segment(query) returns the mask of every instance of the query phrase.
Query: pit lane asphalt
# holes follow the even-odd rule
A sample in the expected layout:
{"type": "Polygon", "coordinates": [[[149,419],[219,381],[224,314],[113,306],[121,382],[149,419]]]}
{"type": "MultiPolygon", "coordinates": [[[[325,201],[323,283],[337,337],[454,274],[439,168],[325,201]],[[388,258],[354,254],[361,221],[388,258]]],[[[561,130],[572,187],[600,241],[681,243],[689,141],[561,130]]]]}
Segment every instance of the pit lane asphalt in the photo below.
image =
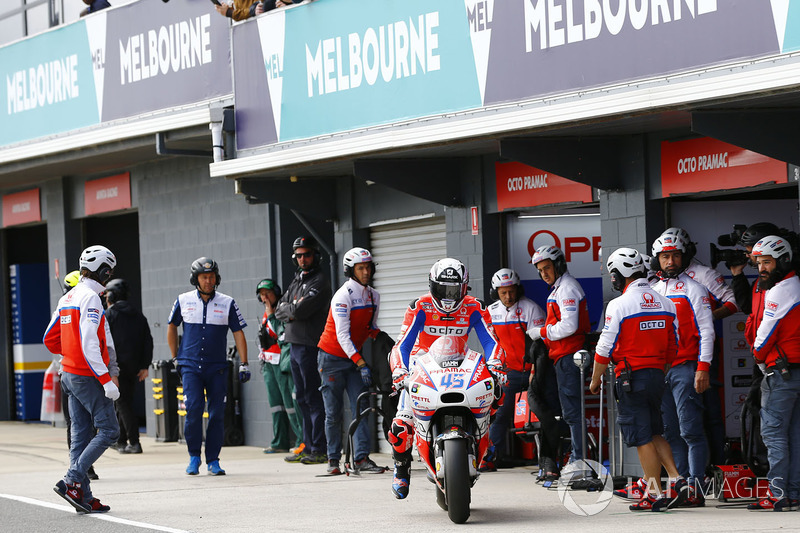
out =
{"type": "MultiPolygon", "coordinates": [[[[208,476],[203,464],[199,477],[184,475],[188,457],[185,446],[142,437],[143,455],[123,455],[109,449],[95,465],[100,479],[92,483],[93,493],[112,508],[108,514],[79,515],[51,490],[68,466],[65,429],[38,423],[0,422],[0,531],[7,533],[53,532],[62,533],[236,532],[417,531],[560,531],[738,531],[800,530],[800,513],[750,512],[740,508],[717,508],[717,500],[709,500],[703,509],[677,509],[662,513],[631,513],[625,502],[606,493],[564,492],[544,489],[534,483],[533,467],[523,467],[482,474],[472,491],[472,514],[465,526],[453,524],[435,502],[434,486],[426,480],[421,462],[413,465],[410,497],[403,501],[395,500],[390,491],[391,474],[324,477],[325,465],[288,464],[278,455],[265,455],[258,446],[224,447],[220,459],[227,476],[208,476]]],[[[372,454],[378,464],[391,464],[389,455],[372,454]]]]}

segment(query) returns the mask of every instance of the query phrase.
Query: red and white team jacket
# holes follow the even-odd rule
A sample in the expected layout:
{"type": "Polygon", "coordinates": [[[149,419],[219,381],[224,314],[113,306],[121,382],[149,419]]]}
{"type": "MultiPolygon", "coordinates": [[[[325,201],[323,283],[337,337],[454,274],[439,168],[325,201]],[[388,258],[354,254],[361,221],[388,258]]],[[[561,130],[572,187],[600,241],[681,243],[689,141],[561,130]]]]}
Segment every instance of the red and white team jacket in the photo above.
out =
{"type": "Polygon", "coordinates": [[[557,279],[547,300],[547,312],[546,325],[540,329],[541,336],[549,349],[549,356],[554,362],[566,355],[571,355],[584,347],[586,333],[590,332],[590,323],[585,295],[578,281],[566,271],[557,279]]]}
{"type": "Polygon", "coordinates": [[[790,364],[800,364],[800,279],[793,270],[781,281],[764,293],[764,310],[762,320],[758,328],[754,346],[754,355],[757,362],[766,364],[767,368],[773,366],[782,353],[790,364]]]}
{"type": "Polygon", "coordinates": [[[381,331],[375,326],[380,302],[380,296],[378,292],[369,286],[365,287],[351,278],[347,280],[333,296],[325,327],[318,345],[320,349],[328,353],[344,358],[348,358],[357,364],[362,358],[359,352],[368,337],[374,337],[381,331]]]}
{"type": "Polygon", "coordinates": [[[529,330],[542,327],[545,323],[545,314],[541,307],[523,295],[518,302],[508,308],[499,300],[491,304],[488,309],[495,334],[505,353],[507,369],[521,372],[530,371],[531,365],[524,362],[526,334],[529,330]]]}
{"type": "Polygon", "coordinates": [[[679,338],[678,352],[672,366],[676,366],[689,361],[698,361],[697,370],[708,371],[713,357],[713,347],[715,336],[711,306],[711,298],[706,287],[695,281],[684,272],[674,279],[670,278],[663,278],[653,286],[654,290],[670,299],[676,306],[679,338]]]}
{"type": "Polygon", "coordinates": [[[628,368],[633,371],[648,368],[658,368],[663,370],[667,363],[671,364],[677,353],[677,325],[676,308],[670,299],[653,290],[646,279],[639,279],[628,285],[622,295],[609,302],[606,309],[605,323],[596,348],[595,361],[602,364],[615,363],[615,372],[618,378],[624,368],[628,368]]]}
{"type": "Polygon", "coordinates": [[[685,272],[690,277],[705,287],[714,299],[713,309],[719,306],[727,307],[732,313],[739,311],[735,301],[735,296],[732,289],[725,281],[723,276],[716,270],[699,262],[697,259],[693,258],[685,272]]]}
{"type": "Polygon", "coordinates": [[[440,336],[454,336],[467,338],[471,329],[475,331],[484,350],[487,364],[493,367],[502,367],[505,362],[505,355],[495,335],[487,308],[481,301],[470,295],[466,295],[459,308],[449,314],[445,314],[436,309],[431,295],[428,293],[411,303],[405,314],[399,337],[390,354],[390,367],[393,372],[398,369],[408,371],[418,351],[427,351],[432,343],[440,336]]]}
{"type": "Polygon", "coordinates": [[[75,375],[90,376],[94,375],[103,385],[111,380],[109,372],[109,349],[114,350],[113,340],[109,332],[99,294],[106,290],[101,284],[87,278],[81,278],[78,284],[59,300],[56,310],[46,330],[43,341],[50,352],[62,355],[62,370],[75,375]]]}

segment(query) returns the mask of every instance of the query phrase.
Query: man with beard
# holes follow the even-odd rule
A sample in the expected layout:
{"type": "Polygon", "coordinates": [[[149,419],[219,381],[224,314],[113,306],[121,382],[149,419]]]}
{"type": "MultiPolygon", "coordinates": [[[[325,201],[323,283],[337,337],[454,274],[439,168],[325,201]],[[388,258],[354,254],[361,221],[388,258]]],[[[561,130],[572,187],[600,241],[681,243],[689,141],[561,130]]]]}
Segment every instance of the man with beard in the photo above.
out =
{"type": "Polygon", "coordinates": [[[771,234],[757,242],[752,251],[759,269],[759,288],[764,291],[763,306],[757,314],[759,319],[755,342],[753,346],[755,359],[765,375],[761,385],[762,398],[760,415],[762,437],[768,452],[770,490],[768,496],[748,505],[749,510],[793,511],[800,507],[800,459],[797,454],[800,443],[800,304],[800,281],[791,265],[792,251],[786,239],[771,234]]]}

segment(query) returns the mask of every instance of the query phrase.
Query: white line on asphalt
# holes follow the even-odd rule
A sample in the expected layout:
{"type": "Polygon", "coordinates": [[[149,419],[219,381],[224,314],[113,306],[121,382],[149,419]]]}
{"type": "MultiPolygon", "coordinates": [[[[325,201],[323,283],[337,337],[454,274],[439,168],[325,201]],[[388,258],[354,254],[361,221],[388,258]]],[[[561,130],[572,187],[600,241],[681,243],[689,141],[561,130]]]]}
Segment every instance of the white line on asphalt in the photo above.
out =
{"type": "MultiPolygon", "coordinates": [[[[105,514],[88,514],[87,517],[137,527],[170,533],[190,533],[189,531],[151,524],[124,519],[105,514]]],[[[26,497],[0,493],[0,498],[8,499],[61,511],[75,513],[75,509],[71,506],[55,504],[26,497]]]]}

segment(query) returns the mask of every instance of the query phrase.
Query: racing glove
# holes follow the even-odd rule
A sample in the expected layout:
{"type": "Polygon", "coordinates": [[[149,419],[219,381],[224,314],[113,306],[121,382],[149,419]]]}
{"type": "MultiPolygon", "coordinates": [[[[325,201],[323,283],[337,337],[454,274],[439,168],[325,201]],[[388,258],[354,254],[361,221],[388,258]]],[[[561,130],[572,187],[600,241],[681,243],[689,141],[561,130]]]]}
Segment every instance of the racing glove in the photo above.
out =
{"type": "Polygon", "coordinates": [[[370,387],[373,383],[371,371],[368,366],[365,365],[359,368],[361,376],[362,381],[366,387],[370,387]]]}
{"type": "Polygon", "coordinates": [[[400,392],[404,389],[406,385],[406,381],[409,375],[408,371],[402,368],[397,368],[392,374],[392,386],[393,394],[396,394],[400,392]]]}
{"type": "Polygon", "coordinates": [[[105,396],[115,402],[120,396],[120,392],[118,387],[113,381],[109,381],[103,385],[105,396]]]}
{"type": "Polygon", "coordinates": [[[240,383],[245,383],[250,380],[251,374],[248,363],[241,363],[239,369],[239,379],[240,383]]]}

